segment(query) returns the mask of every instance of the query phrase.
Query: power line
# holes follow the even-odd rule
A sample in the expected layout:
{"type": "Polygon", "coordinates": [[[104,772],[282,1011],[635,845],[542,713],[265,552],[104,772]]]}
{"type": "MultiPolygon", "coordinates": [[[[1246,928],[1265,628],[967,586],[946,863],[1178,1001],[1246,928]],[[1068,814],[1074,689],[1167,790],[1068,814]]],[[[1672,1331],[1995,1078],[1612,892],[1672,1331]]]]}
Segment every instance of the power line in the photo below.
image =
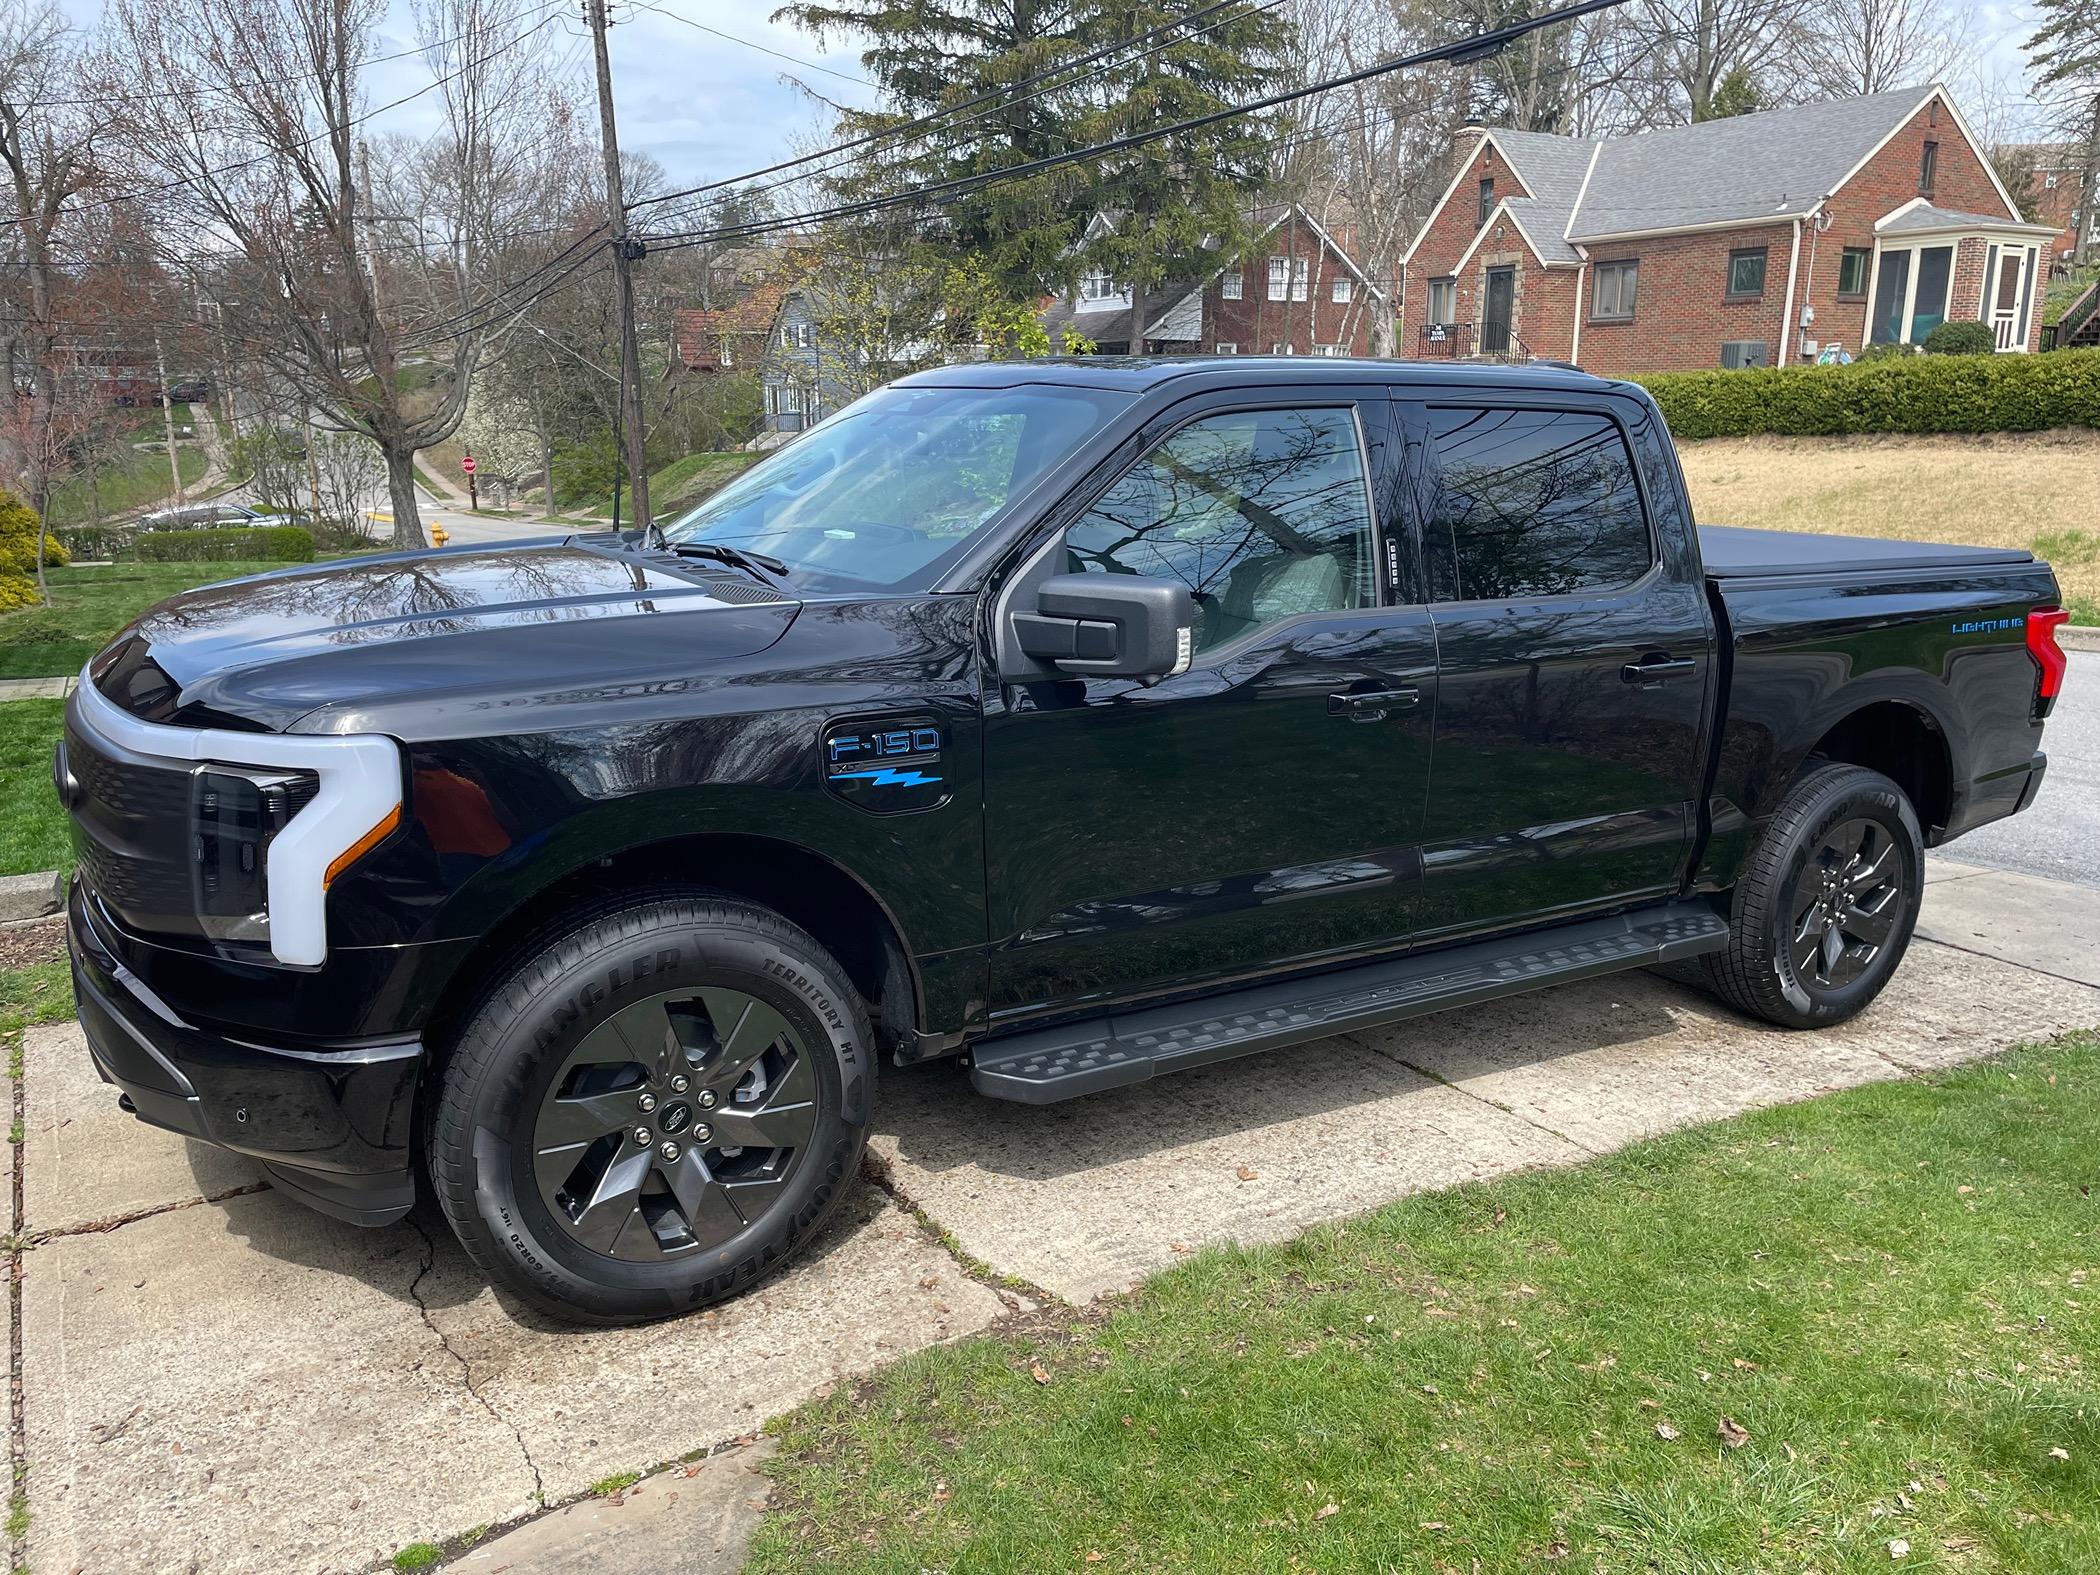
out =
{"type": "Polygon", "coordinates": [[[878,86],[866,79],[809,61],[753,40],[730,33],[672,11],[649,0],[631,0],[637,9],[646,9],[704,33],[806,69],[870,88],[878,86]]]}

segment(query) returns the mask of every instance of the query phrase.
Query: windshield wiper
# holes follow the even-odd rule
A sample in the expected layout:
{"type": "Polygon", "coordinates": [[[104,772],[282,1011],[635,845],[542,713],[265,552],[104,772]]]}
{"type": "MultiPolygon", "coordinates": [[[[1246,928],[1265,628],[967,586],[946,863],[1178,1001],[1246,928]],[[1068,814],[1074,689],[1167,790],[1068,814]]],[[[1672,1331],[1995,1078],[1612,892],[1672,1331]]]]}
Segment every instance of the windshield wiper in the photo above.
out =
{"type": "Polygon", "coordinates": [[[759,578],[784,580],[788,578],[788,565],[778,557],[711,542],[667,541],[665,545],[674,555],[709,559],[744,569],[759,578]]]}

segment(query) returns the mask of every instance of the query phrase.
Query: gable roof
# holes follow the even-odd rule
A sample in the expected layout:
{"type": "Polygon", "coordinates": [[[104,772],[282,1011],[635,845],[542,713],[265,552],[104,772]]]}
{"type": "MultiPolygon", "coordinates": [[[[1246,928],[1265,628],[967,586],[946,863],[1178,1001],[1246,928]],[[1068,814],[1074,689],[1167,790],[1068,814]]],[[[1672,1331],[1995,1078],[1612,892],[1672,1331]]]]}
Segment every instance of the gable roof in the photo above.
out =
{"type": "Polygon", "coordinates": [[[778,276],[758,284],[732,305],[717,309],[679,309],[673,314],[673,339],[678,360],[688,368],[711,367],[717,363],[719,346],[726,337],[769,336],[788,287],[786,280],[778,276]]]}
{"type": "MultiPolygon", "coordinates": [[[[1973,146],[2012,214],[2018,210],[1944,88],[1927,85],[1601,139],[1495,129],[1483,134],[1529,192],[1500,203],[1544,263],[1573,263],[1584,243],[1638,235],[1775,222],[1806,216],[1843,185],[1928,102],[1937,96],[1955,127],[1973,146]]],[[[1401,260],[1409,262],[1471,163],[1469,156],[1401,260]]]]}

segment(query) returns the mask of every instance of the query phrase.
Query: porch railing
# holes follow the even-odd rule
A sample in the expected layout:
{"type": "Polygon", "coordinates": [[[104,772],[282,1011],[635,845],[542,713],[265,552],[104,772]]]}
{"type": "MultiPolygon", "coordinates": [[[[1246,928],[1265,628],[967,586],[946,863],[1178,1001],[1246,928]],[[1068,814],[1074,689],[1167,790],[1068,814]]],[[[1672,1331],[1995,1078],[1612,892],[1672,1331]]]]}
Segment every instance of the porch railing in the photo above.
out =
{"type": "Polygon", "coordinates": [[[1502,331],[1503,345],[1499,348],[1483,348],[1482,324],[1477,323],[1424,323],[1418,331],[1418,356],[1423,359],[1482,360],[1517,363],[1525,363],[1535,359],[1530,351],[1514,333],[1506,329],[1502,331]]]}
{"type": "Polygon", "coordinates": [[[2068,307],[2055,324],[2055,346],[2067,348],[2075,345],[2083,333],[2100,318],[2100,280],[2096,283],[2068,307]]]}

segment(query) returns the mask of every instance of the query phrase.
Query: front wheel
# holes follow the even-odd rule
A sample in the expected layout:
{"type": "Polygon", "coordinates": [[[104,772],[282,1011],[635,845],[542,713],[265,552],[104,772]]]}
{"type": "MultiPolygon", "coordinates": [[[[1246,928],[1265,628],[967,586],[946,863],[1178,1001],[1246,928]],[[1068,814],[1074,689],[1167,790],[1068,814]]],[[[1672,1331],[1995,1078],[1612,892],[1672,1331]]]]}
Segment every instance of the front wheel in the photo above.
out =
{"type": "Polygon", "coordinates": [[[1886,985],[1907,948],[1918,916],[1923,892],[1923,841],[1914,810],[1894,781],[1865,767],[1829,763],[1806,772],[1785,798],[1748,861],[1733,897],[1730,948],[1703,960],[1711,987],[1737,1008],[1780,1026],[1807,1028],[1840,1023],[1865,1009],[1886,985]]]}
{"type": "Polygon", "coordinates": [[[572,1320],[621,1324],[675,1315],[745,1290],[785,1264],[835,1207],[859,1165],[872,1089],[873,1053],[864,1007],[840,966],[809,935],[771,911],[730,898],[641,901],[590,917],[521,963],[482,1000],[446,1069],[429,1136],[434,1189],[452,1226],[476,1264],[536,1308],[572,1320]]]}

